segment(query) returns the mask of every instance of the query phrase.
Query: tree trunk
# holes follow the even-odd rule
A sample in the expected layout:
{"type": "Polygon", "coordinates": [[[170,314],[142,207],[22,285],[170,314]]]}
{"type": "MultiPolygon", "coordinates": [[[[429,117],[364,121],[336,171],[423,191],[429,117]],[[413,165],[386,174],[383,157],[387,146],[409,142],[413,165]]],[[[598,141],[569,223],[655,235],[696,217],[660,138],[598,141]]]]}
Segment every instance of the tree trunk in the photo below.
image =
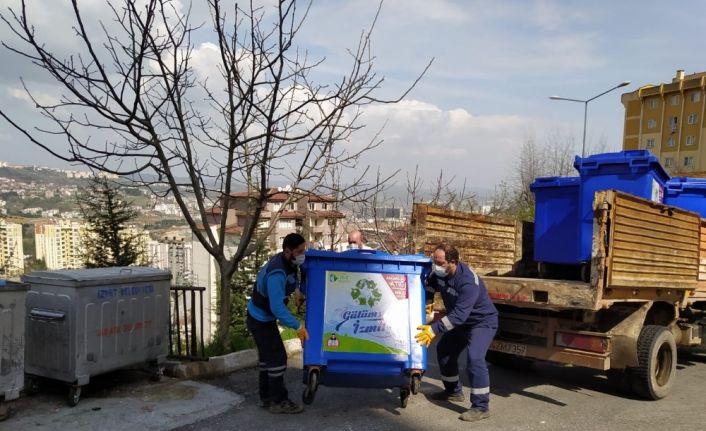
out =
{"type": "Polygon", "coordinates": [[[219,286],[220,299],[217,338],[221,345],[224,353],[231,351],[230,341],[231,305],[231,279],[234,271],[228,271],[226,263],[219,263],[219,270],[220,278],[218,282],[219,286]]]}

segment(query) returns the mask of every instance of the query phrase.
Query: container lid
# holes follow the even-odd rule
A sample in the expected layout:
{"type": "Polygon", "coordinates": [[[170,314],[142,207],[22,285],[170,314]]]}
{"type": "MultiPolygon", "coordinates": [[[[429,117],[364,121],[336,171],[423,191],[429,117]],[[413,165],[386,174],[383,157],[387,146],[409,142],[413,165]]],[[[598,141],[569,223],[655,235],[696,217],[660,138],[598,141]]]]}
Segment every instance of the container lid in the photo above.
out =
{"type": "Polygon", "coordinates": [[[530,186],[530,190],[533,191],[538,188],[561,187],[578,187],[580,184],[580,177],[561,177],[556,176],[552,177],[537,177],[534,182],[530,186]]]}
{"type": "Polygon", "coordinates": [[[343,259],[348,260],[363,260],[368,261],[372,260],[399,263],[431,264],[431,258],[422,254],[406,255],[396,255],[390,254],[384,251],[371,249],[355,249],[342,252],[319,250],[307,250],[306,254],[306,258],[332,259],[339,260],[343,259]]]}
{"type": "Polygon", "coordinates": [[[706,189],[706,179],[702,178],[676,177],[671,179],[666,183],[666,187],[668,191],[698,190],[702,190],[706,189]]]}
{"type": "Polygon", "coordinates": [[[656,173],[663,181],[667,181],[670,177],[661,165],[658,158],[647,150],[628,150],[619,152],[595,154],[585,157],[575,156],[574,167],[579,171],[582,176],[600,174],[599,169],[608,165],[623,165],[626,171],[643,170],[649,169],[656,173]]]}
{"type": "Polygon", "coordinates": [[[24,291],[29,289],[29,284],[25,283],[21,283],[15,282],[8,280],[0,279],[0,292],[15,291],[24,291]]]}
{"type": "Polygon", "coordinates": [[[121,284],[135,282],[156,281],[171,280],[171,274],[169,271],[146,267],[111,267],[107,268],[75,269],[50,271],[39,271],[30,273],[21,277],[22,282],[61,286],[82,287],[90,287],[98,285],[121,284]]]}

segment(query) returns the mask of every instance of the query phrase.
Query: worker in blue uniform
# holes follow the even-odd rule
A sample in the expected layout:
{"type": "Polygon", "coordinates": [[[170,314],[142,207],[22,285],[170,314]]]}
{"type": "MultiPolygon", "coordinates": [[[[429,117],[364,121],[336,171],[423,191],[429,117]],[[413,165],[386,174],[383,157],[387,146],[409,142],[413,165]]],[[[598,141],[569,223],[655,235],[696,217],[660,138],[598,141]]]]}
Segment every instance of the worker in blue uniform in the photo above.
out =
{"type": "Polygon", "coordinates": [[[297,269],[304,263],[306,246],[304,237],[293,232],[284,238],[281,252],[272,257],[259,271],[251,298],[248,302],[246,324],[255,341],[259,358],[259,387],[260,405],[273,413],[298,413],[303,411],[303,407],[290,400],[284,382],[284,377],[287,365],[287,354],[276,322],[296,330],[302,343],[309,338],[304,322],[300,322],[287,308],[288,297],[294,294],[297,300],[303,298],[298,290],[297,269]]]}
{"type": "Polygon", "coordinates": [[[467,356],[467,369],[470,385],[471,408],[460,416],[460,420],[475,421],[489,417],[490,382],[485,356],[498,327],[498,312],[489,297],[483,281],[470,267],[459,260],[459,254],[456,248],[445,244],[438,245],[433,254],[433,271],[427,280],[426,287],[427,302],[433,299],[434,292],[440,292],[447,314],[440,320],[417,327],[420,331],[415,337],[418,342],[428,347],[435,336],[443,334],[437,345],[437,355],[441,376],[445,389],[429,396],[436,400],[464,402],[465,398],[462,391],[462,384],[459,378],[458,357],[465,349],[467,356]]]}

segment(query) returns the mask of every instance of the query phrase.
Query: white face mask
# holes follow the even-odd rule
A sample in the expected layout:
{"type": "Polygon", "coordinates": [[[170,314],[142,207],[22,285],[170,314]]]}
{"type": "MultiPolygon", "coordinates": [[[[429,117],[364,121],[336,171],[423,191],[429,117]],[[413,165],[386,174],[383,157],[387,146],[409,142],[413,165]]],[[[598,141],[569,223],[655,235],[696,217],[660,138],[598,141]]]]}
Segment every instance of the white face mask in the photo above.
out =
{"type": "Polygon", "coordinates": [[[447,276],[447,272],[445,268],[441,266],[435,264],[434,267],[434,274],[438,277],[442,277],[442,278],[447,276]]]}
{"type": "Polygon", "coordinates": [[[305,255],[303,254],[296,256],[293,257],[292,262],[294,265],[298,266],[302,265],[305,261],[305,255]]]}

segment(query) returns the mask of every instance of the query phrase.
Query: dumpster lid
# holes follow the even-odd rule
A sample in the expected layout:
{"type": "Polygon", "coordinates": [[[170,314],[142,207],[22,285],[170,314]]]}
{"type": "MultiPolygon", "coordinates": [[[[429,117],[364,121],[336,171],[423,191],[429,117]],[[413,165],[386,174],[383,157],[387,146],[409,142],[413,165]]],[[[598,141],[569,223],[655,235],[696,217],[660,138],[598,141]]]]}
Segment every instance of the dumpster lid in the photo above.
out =
{"type": "Polygon", "coordinates": [[[571,187],[580,185],[580,177],[564,177],[554,176],[552,177],[537,177],[534,182],[530,186],[530,190],[534,191],[534,189],[542,188],[557,187],[571,187]]]}
{"type": "Polygon", "coordinates": [[[169,271],[146,267],[111,267],[107,268],[75,269],[48,271],[39,271],[30,273],[21,277],[22,282],[62,286],[69,286],[76,287],[101,285],[118,284],[134,282],[156,281],[171,280],[171,274],[169,271]]]}
{"type": "Polygon", "coordinates": [[[390,254],[384,251],[372,249],[356,249],[340,252],[321,250],[307,250],[306,254],[306,258],[320,258],[333,259],[370,260],[406,263],[431,264],[431,258],[422,254],[404,255],[396,255],[390,254]]]}
{"type": "Polygon", "coordinates": [[[20,283],[8,280],[0,279],[0,292],[11,291],[21,291],[29,289],[29,284],[25,283],[20,283]]]}
{"type": "Polygon", "coordinates": [[[646,168],[650,169],[664,181],[669,180],[669,176],[660,163],[658,158],[649,151],[644,150],[626,150],[618,152],[594,154],[583,158],[579,156],[575,156],[574,166],[581,175],[590,175],[597,171],[600,167],[607,165],[624,165],[625,169],[638,168],[646,168]]]}
{"type": "Polygon", "coordinates": [[[706,188],[706,178],[679,177],[674,177],[667,181],[666,186],[671,189],[687,189],[691,188],[696,189],[701,189],[706,188]]]}

